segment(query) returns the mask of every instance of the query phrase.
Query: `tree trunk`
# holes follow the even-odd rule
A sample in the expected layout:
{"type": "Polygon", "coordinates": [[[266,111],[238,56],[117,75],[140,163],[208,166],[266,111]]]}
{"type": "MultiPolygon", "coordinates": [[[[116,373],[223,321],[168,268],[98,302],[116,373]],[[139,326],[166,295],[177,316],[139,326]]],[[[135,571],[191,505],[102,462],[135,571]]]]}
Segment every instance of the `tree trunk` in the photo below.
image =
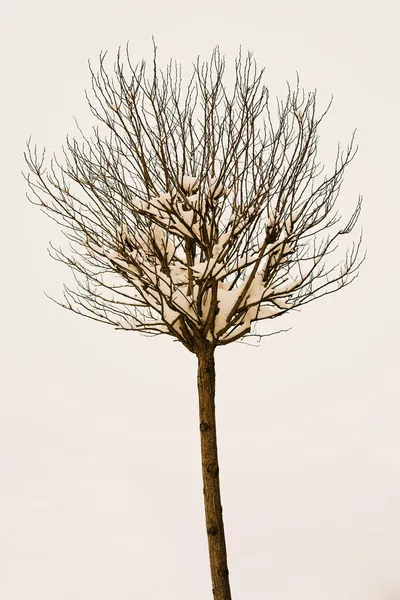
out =
{"type": "Polygon", "coordinates": [[[220,492],[215,411],[215,373],[214,350],[211,344],[205,344],[198,353],[198,384],[202,465],[203,485],[206,525],[208,540],[209,554],[214,600],[231,600],[229,577],[220,492]]]}

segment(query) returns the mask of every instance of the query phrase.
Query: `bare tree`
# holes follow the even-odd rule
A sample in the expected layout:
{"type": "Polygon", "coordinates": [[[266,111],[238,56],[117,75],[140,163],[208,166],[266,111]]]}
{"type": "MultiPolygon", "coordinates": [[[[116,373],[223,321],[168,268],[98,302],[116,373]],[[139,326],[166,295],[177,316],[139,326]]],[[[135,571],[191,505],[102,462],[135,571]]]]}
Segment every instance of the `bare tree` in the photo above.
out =
{"type": "Polygon", "coordinates": [[[156,47],[150,77],[144,61],[133,66],[126,47],[127,70],[123,66],[119,50],[111,77],[106,73],[104,52],[96,73],[90,65],[92,93],[87,97],[92,114],[103,124],[93,129],[93,137],[86,137],[80,129],[81,140],[67,138],[62,165],[56,157],[45,167],[45,156],[28,142],[25,158],[29,168],[26,177],[33,195],[27,196],[61,226],[69,243],[69,252],[51,247],[50,255],[72,268],[77,285],[74,290],[64,285],[64,300],[58,304],[79,314],[121,329],[152,335],[165,334],[179,341],[197,357],[201,448],[205,512],[214,600],[231,599],[220,491],[215,412],[215,348],[254,335],[256,322],[278,317],[330,292],[343,288],[356,277],[360,263],[360,239],[336,259],[340,239],[351,232],[360,214],[361,197],[348,221],[340,228],[337,201],[345,170],[355,155],[354,137],[343,152],[339,147],[331,174],[327,175],[317,158],[318,128],[329,107],[318,117],[315,92],[306,94],[299,86],[289,87],[286,99],[277,103],[275,119],[270,109],[268,89],[262,85],[263,70],[258,70],[252,55],[239,54],[235,62],[235,78],[229,92],[224,82],[225,61],[216,47],[208,63],[195,62],[191,79],[184,86],[180,66],[171,61],[164,71],[158,68],[156,47]]]}

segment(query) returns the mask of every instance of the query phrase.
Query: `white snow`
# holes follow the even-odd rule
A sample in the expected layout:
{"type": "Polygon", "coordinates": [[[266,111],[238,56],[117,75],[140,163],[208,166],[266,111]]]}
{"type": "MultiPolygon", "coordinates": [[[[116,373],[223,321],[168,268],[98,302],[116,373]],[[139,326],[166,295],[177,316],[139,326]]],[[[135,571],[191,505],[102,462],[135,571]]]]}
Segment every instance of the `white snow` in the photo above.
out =
{"type": "Polygon", "coordinates": [[[198,323],[198,319],[194,310],[191,304],[191,298],[189,297],[178,288],[173,292],[172,297],[172,303],[182,314],[182,312],[189,318],[194,322],[198,323]]]}
{"type": "Polygon", "coordinates": [[[161,227],[159,225],[155,224],[153,230],[153,234],[154,240],[158,247],[161,249],[165,247],[166,238],[166,234],[165,230],[161,227]]]}
{"type": "Polygon", "coordinates": [[[202,308],[203,322],[205,322],[208,316],[210,309],[211,305],[211,301],[212,295],[210,290],[209,290],[203,295],[202,302],[202,308]]]}
{"type": "Polygon", "coordinates": [[[196,192],[196,193],[186,197],[187,202],[197,210],[199,210],[200,199],[200,195],[199,192],[196,192]]]}
{"type": "Polygon", "coordinates": [[[173,325],[180,316],[179,312],[170,308],[165,300],[166,299],[163,299],[162,308],[163,317],[165,321],[171,325],[173,325]]]}
{"type": "Polygon", "coordinates": [[[221,253],[222,253],[223,247],[220,243],[217,243],[213,248],[213,258],[218,258],[221,253]]]}
{"type": "Polygon", "coordinates": [[[256,273],[253,280],[246,293],[237,306],[239,299],[248,283],[248,279],[242,282],[239,286],[232,290],[226,289],[230,286],[228,282],[218,282],[218,305],[219,311],[216,317],[215,326],[215,333],[216,335],[230,325],[235,325],[235,315],[241,309],[247,306],[248,308],[241,317],[242,323],[230,332],[223,334],[222,339],[227,340],[237,336],[238,334],[245,333],[250,326],[252,321],[256,319],[263,319],[276,315],[280,310],[289,306],[288,301],[282,298],[277,301],[277,307],[271,304],[265,305],[264,302],[273,300],[273,294],[277,291],[272,288],[266,288],[263,282],[261,273],[256,273]],[[237,304],[235,314],[229,315],[237,304]]]}
{"type": "Polygon", "coordinates": [[[279,297],[277,298],[273,298],[273,302],[280,308],[283,309],[290,308],[291,306],[291,298],[279,297]]]}
{"type": "Polygon", "coordinates": [[[197,177],[190,176],[186,175],[185,174],[182,178],[182,186],[185,191],[189,192],[191,191],[198,185],[199,181],[197,177]]]}
{"type": "Polygon", "coordinates": [[[194,218],[194,214],[193,210],[186,211],[182,210],[178,212],[179,213],[181,217],[188,226],[191,227],[193,223],[194,218]]]}
{"type": "Polygon", "coordinates": [[[197,279],[202,279],[208,276],[214,275],[213,270],[217,262],[218,256],[214,256],[210,260],[201,262],[197,262],[192,266],[192,270],[197,274],[197,279]]]}
{"type": "Polygon", "coordinates": [[[222,247],[231,239],[232,233],[231,231],[228,231],[223,234],[219,236],[218,243],[218,245],[222,247]]]}
{"type": "Polygon", "coordinates": [[[285,228],[288,235],[292,232],[293,228],[293,220],[291,216],[285,220],[285,228]]]}
{"type": "Polygon", "coordinates": [[[178,264],[170,268],[171,278],[174,284],[177,285],[187,284],[188,280],[188,274],[187,267],[186,267],[182,265],[178,264]]]}
{"type": "Polygon", "coordinates": [[[90,256],[94,257],[97,255],[104,255],[104,247],[101,247],[95,244],[89,240],[88,239],[86,243],[88,248],[90,256]]]}
{"type": "Polygon", "coordinates": [[[242,284],[232,290],[223,289],[226,286],[222,286],[219,282],[218,287],[218,305],[219,311],[216,316],[215,323],[215,332],[216,334],[225,328],[228,323],[228,317],[233,308],[241,295],[245,286],[246,282],[242,282],[242,284]]]}
{"type": "MultiPolygon", "coordinates": [[[[293,232],[293,215],[287,218],[277,241],[267,247],[263,262],[267,262],[269,255],[275,263],[279,260],[284,268],[278,267],[276,277],[277,285],[269,283],[267,289],[263,280],[264,269],[260,263],[258,272],[254,274],[254,264],[258,259],[263,240],[261,234],[239,259],[238,253],[242,247],[241,239],[230,245],[233,235],[244,226],[249,214],[232,216],[230,210],[227,216],[230,220],[212,225],[201,201],[200,192],[193,192],[199,185],[198,177],[184,175],[179,193],[173,192],[162,193],[148,201],[133,199],[134,206],[150,216],[151,227],[142,228],[140,219],[132,234],[129,229],[132,225],[131,221],[122,225],[120,234],[123,242],[127,242],[132,260],[126,257],[127,245],[123,255],[112,249],[108,249],[86,242],[90,255],[107,258],[126,272],[128,285],[139,293],[140,298],[157,314],[156,326],[174,328],[177,333],[182,334],[181,320],[182,316],[197,324],[201,324],[195,303],[208,278],[213,277],[218,281],[217,297],[218,309],[214,330],[208,333],[208,339],[221,335],[221,331],[226,330],[221,339],[228,340],[247,334],[254,319],[263,319],[275,316],[291,306],[291,295],[302,283],[302,278],[290,279],[291,271],[287,262],[289,253],[295,249],[297,237],[293,232]],[[211,232],[216,243],[209,250],[212,256],[205,261],[203,249],[201,256],[198,244],[193,267],[185,264],[184,239],[200,240],[205,228],[210,242],[211,232]],[[188,296],[188,285],[190,268],[193,275],[192,295],[188,296]],[[233,289],[229,289],[238,272],[243,273],[233,289]],[[162,254],[162,258],[153,251],[155,245],[162,254]],[[168,274],[164,272],[165,259],[170,270],[168,274]],[[246,292],[239,302],[245,288],[246,292]],[[248,285],[250,276],[253,281],[248,285]]],[[[216,177],[208,179],[209,187],[202,191],[205,199],[229,195],[230,191],[216,177]]],[[[201,319],[204,323],[210,312],[212,293],[209,288],[202,298],[201,319]]],[[[278,218],[276,208],[268,205],[270,223],[278,218]]]]}
{"type": "Polygon", "coordinates": [[[119,258],[114,257],[110,258],[109,256],[110,260],[111,260],[120,266],[128,273],[133,274],[137,276],[139,275],[139,270],[135,267],[124,260],[119,258]]]}
{"type": "Polygon", "coordinates": [[[171,204],[171,193],[167,192],[167,193],[160,194],[160,195],[154,198],[152,198],[152,200],[156,201],[163,207],[169,207],[171,204]]]}
{"type": "MultiPolygon", "coordinates": [[[[194,231],[192,234],[192,232],[189,228],[190,226],[177,220],[172,219],[170,223],[170,227],[171,231],[173,231],[184,236],[185,237],[193,238],[194,236],[194,231]]],[[[169,222],[168,218],[166,222],[169,222]]]]}
{"type": "Polygon", "coordinates": [[[214,177],[209,179],[209,188],[208,193],[209,197],[213,198],[217,197],[221,195],[227,195],[230,193],[230,189],[225,187],[222,183],[218,183],[218,177],[214,177]]]}
{"type": "Polygon", "coordinates": [[[257,316],[258,319],[264,319],[272,316],[276,314],[279,312],[276,308],[270,305],[265,305],[260,307],[257,316]]]}

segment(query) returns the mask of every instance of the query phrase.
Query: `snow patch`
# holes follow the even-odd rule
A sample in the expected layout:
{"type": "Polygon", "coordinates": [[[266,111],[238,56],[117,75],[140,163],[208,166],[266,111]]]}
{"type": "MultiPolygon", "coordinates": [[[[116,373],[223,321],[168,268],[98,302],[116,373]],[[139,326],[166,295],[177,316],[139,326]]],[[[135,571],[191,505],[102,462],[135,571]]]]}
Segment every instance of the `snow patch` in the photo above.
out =
{"type": "Polygon", "coordinates": [[[193,190],[199,185],[199,181],[197,177],[190,176],[186,175],[182,176],[182,180],[181,184],[183,189],[187,192],[189,192],[193,190]]]}

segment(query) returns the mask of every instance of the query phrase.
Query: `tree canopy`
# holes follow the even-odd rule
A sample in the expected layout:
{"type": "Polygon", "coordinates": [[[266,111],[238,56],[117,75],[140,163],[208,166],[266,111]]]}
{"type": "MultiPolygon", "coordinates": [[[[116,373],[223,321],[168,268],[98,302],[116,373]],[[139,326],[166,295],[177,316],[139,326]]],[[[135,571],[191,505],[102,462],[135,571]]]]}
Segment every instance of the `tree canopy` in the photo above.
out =
{"type": "Polygon", "coordinates": [[[164,70],[158,69],[156,48],[150,70],[144,61],[132,65],[127,47],[125,67],[119,50],[111,77],[105,67],[106,52],[101,54],[98,73],[91,68],[91,95],[87,94],[90,110],[102,126],[94,127],[90,138],[79,127],[80,141],[67,137],[62,162],[55,156],[47,165],[45,151],[41,153],[29,141],[25,155],[32,202],[39,204],[49,216],[62,225],[70,250],[51,247],[52,256],[72,268],[77,284],[75,290],[65,286],[62,307],[121,329],[173,336],[195,353],[201,340],[208,340],[215,348],[253,334],[255,322],[276,317],[350,283],[356,277],[360,263],[360,237],[345,253],[339,249],[339,239],[352,231],[361,210],[361,196],[349,220],[341,225],[336,203],[345,171],[357,151],[353,136],[345,150],[339,148],[330,175],[318,159],[319,126],[330,106],[318,116],[315,92],[305,93],[298,85],[288,86],[287,97],[271,109],[268,89],[263,84],[264,69],[259,70],[251,54],[237,56],[235,63],[235,79],[230,93],[224,83],[225,60],[216,47],[209,62],[196,61],[189,81],[184,86],[181,66],[171,61],[164,70]]]}

